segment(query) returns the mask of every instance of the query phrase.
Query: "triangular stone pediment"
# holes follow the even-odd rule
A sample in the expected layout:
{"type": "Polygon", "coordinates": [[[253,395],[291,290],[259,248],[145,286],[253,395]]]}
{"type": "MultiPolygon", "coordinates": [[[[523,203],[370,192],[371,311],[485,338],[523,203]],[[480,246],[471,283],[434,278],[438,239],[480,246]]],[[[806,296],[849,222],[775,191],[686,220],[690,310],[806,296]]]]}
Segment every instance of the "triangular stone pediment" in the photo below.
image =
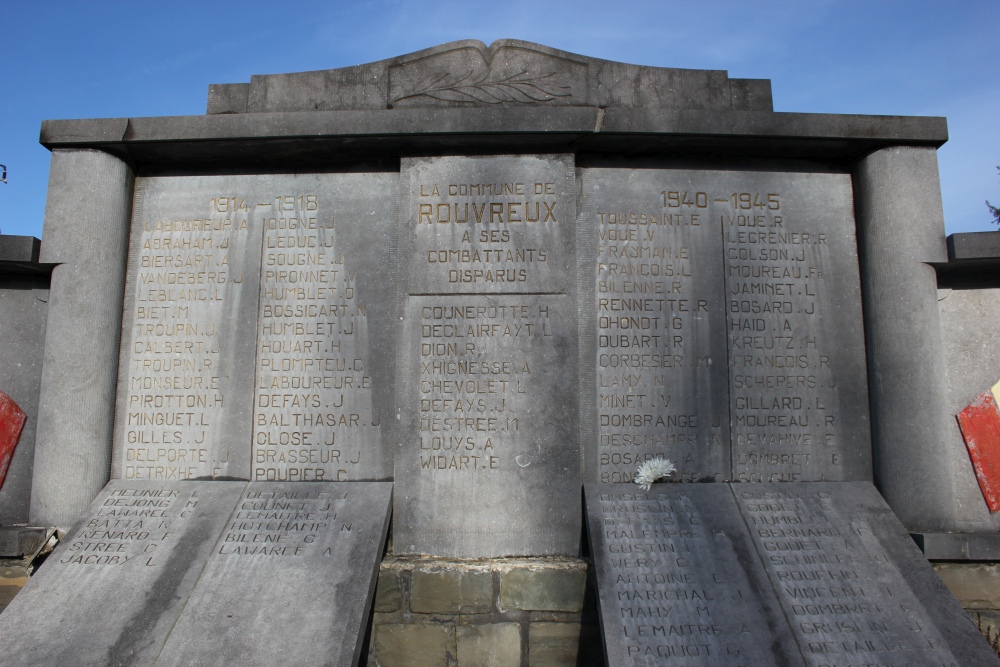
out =
{"type": "Polygon", "coordinates": [[[249,84],[214,84],[209,87],[208,114],[270,112],[518,106],[531,107],[564,106],[761,111],[772,111],[770,81],[765,79],[730,79],[725,71],[646,67],[583,56],[521,40],[503,39],[488,46],[479,40],[457,41],[389,59],[349,67],[288,74],[254,75],[249,84]]]}

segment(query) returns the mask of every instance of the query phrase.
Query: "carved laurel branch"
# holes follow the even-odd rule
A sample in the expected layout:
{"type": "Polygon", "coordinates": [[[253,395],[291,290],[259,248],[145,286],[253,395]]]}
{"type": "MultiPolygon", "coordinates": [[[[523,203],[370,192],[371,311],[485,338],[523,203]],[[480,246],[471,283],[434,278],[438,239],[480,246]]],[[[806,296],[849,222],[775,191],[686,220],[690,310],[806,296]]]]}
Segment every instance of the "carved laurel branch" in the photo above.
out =
{"type": "Polygon", "coordinates": [[[453,78],[450,72],[429,83],[424,87],[409,93],[395,97],[393,103],[403,100],[422,96],[445,101],[475,103],[497,104],[505,102],[528,103],[547,102],[559,97],[565,97],[572,94],[571,87],[548,80],[557,75],[553,72],[539,76],[533,76],[526,70],[501,78],[494,79],[492,71],[488,71],[475,80],[475,69],[471,69],[456,81],[447,82],[453,78]]]}

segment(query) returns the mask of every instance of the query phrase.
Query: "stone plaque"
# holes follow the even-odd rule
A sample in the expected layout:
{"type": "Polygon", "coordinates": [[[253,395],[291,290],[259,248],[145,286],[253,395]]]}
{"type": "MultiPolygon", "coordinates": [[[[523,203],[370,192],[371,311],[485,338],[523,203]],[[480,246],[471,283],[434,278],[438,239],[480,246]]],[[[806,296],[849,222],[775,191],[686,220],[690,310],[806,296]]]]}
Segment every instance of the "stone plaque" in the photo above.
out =
{"type": "Polygon", "coordinates": [[[386,482],[292,483],[112,480],[87,513],[0,617],[1,666],[190,665],[357,664],[387,530],[392,485],[386,482]]]}
{"type": "Polygon", "coordinates": [[[264,232],[258,321],[257,370],[254,404],[253,479],[271,481],[386,479],[391,475],[391,457],[382,455],[381,412],[391,410],[392,341],[395,324],[389,307],[395,294],[391,234],[394,227],[388,206],[378,201],[394,190],[388,176],[340,175],[336,184],[318,183],[305,198],[287,196],[271,205],[302,221],[281,226],[282,217],[268,217],[264,232]]]}
{"type": "Polygon", "coordinates": [[[521,155],[517,156],[458,156],[423,158],[403,158],[401,167],[403,232],[400,238],[401,251],[407,259],[406,288],[409,294],[474,293],[565,293],[573,282],[576,205],[573,155],[521,155]]]}
{"type": "Polygon", "coordinates": [[[387,530],[392,484],[381,482],[321,484],[253,482],[247,485],[200,578],[170,636],[156,665],[357,665],[387,530]]]}
{"type": "Polygon", "coordinates": [[[594,168],[582,170],[584,198],[579,233],[581,284],[594,283],[593,305],[583,303],[582,364],[583,427],[588,478],[605,482],[631,481],[640,462],[657,455],[673,460],[679,480],[801,481],[870,479],[871,465],[867,383],[850,176],[838,174],[706,171],[677,169],[629,170],[594,168]]]}
{"type": "Polygon", "coordinates": [[[587,485],[586,496],[589,536],[598,585],[602,626],[608,665],[800,665],[804,663],[755,552],[728,485],[657,485],[648,493],[630,485],[587,485]]]}
{"type": "Polygon", "coordinates": [[[737,485],[732,487],[757,549],[808,664],[815,667],[827,665],[995,665],[1000,663],[978,631],[924,558],[872,484],[867,482],[737,485]]]}
{"type": "Polygon", "coordinates": [[[596,254],[580,263],[593,285],[595,309],[586,315],[596,324],[593,352],[585,349],[584,356],[595,360],[595,388],[589,399],[597,406],[588,431],[596,433],[596,459],[586,463],[601,482],[630,481],[640,463],[658,455],[673,460],[679,469],[677,479],[685,481],[720,481],[730,479],[730,447],[727,403],[719,397],[727,395],[726,341],[721,240],[717,223],[707,214],[708,196],[693,185],[694,173],[663,170],[584,169],[584,206],[580,232],[591,237],[580,244],[582,254],[596,246],[596,254]]]}
{"type": "Polygon", "coordinates": [[[517,555],[576,555],[579,544],[579,454],[576,442],[576,333],[573,299],[566,295],[412,296],[406,301],[397,396],[401,423],[396,463],[394,549],[397,554],[420,553],[458,557],[483,557],[517,555]]]}
{"type": "Polygon", "coordinates": [[[393,377],[392,333],[393,197],[395,179],[390,174],[317,174],[305,175],[138,178],[128,268],[112,474],[127,479],[250,478],[275,481],[378,479],[389,477],[392,463],[381,451],[381,412],[391,409],[391,382],[373,379],[393,377]]]}
{"type": "Polygon", "coordinates": [[[0,665],[20,666],[153,665],[181,610],[246,484],[238,482],[156,482],[114,479],[99,495],[86,514],[0,616],[0,634],[3,638],[0,665]]]}
{"type": "Polygon", "coordinates": [[[856,665],[991,665],[1000,663],[872,485],[867,482],[812,482],[795,484],[655,485],[649,493],[628,485],[587,485],[586,494],[589,535],[595,566],[608,664],[756,665],[772,664],[820,667],[856,665]]]}
{"type": "Polygon", "coordinates": [[[704,176],[702,189],[709,193],[711,216],[721,225],[725,251],[726,300],[729,331],[734,479],[752,482],[834,480],[863,480],[871,478],[870,423],[851,180],[848,174],[744,172],[718,172],[704,176]]]}

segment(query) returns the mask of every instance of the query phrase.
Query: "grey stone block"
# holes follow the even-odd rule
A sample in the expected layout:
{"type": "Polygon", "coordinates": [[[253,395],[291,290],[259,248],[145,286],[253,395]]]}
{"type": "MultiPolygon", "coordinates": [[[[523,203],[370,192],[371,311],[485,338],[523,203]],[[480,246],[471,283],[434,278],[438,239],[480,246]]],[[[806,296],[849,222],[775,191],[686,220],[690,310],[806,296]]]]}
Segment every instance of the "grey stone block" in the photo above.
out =
{"type": "Polygon", "coordinates": [[[945,412],[947,387],[942,380],[946,375],[935,270],[927,263],[947,261],[935,150],[930,148],[894,147],[875,152],[860,162],[854,177],[861,276],[866,287],[863,295],[872,417],[872,436],[875,479],[879,489],[905,526],[912,531],[953,531],[960,513],[950,481],[956,466],[968,466],[968,454],[951,448],[942,448],[940,443],[952,441],[954,418],[945,412]]]}
{"type": "Polygon", "coordinates": [[[529,664],[533,667],[576,667],[580,645],[581,626],[577,623],[548,623],[542,622],[529,624],[528,658],[529,664]]]}
{"type": "Polygon", "coordinates": [[[579,450],[576,444],[576,329],[571,295],[451,295],[438,296],[413,296],[406,299],[400,351],[397,403],[400,407],[400,431],[395,470],[397,494],[394,511],[394,553],[470,558],[539,555],[576,555],[579,547],[579,450]]]}
{"type": "Polygon", "coordinates": [[[52,536],[52,529],[22,526],[0,526],[0,558],[9,559],[19,559],[25,557],[30,561],[41,552],[52,536]]]}
{"type": "MultiPolygon", "coordinates": [[[[649,169],[590,168],[581,170],[583,210],[576,229],[581,283],[587,296],[581,299],[581,408],[586,480],[630,481],[640,462],[659,455],[678,463],[680,481],[719,481],[732,479],[728,397],[725,282],[721,228],[718,215],[708,216],[708,208],[689,207],[666,210],[666,189],[683,188],[696,176],[689,172],[649,169]]],[[[698,207],[709,205],[699,197],[698,207]]]]}
{"type": "Polygon", "coordinates": [[[461,625],[456,628],[458,667],[467,666],[488,665],[492,667],[518,667],[522,664],[520,626],[516,623],[492,623],[490,624],[461,625]]]}
{"type": "Polygon", "coordinates": [[[373,639],[375,662],[380,667],[426,667],[430,665],[448,665],[449,649],[454,646],[454,633],[443,625],[403,624],[384,624],[376,627],[373,639]]]}
{"type": "Polygon", "coordinates": [[[402,604],[401,579],[399,571],[391,569],[381,569],[379,573],[374,604],[374,611],[378,613],[389,613],[400,610],[402,604]]]}
{"type": "Polygon", "coordinates": [[[390,483],[278,483],[253,482],[248,484],[185,606],[156,662],[157,666],[226,665],[324,664],[349,666],[358,664],[387,528],[391,491],[390,483]],[[271,514],[280,514],[277,523],[271,514]]]}
{"type": "Polygon", "coordinates": [[[250,84],[210,84],[206,114],[242,113],[247,111],[248,99],[250,88],[250,84]]]}
{"type": "Polygon", "coordinates": [[[635,155],[640,156],[730,154],[752,157],[828,160],[849,166],[872,151],[891,145],[938,147],[947,140],[947,126],[944,118],[752,112],[719,110],[699,111],[582,107],[534,108],[494,108],[292,112],[43,122],[41,141],[49,149],[98,147],[142,163],[189,169],[194,165],[301,169],[307,165],[317,168],[380,158],[391,164],[400,156],[430,151],[456,153],[470,151],[501,154],[579,152],[595,156],[635,155]]]}
{"type": "Polygon", "coordinates": [[[68,529],[81,515],[109,478],[119,338],[121,323],[129,217],[132,203],[133,173],[121,160],[96,150],[58,150],[53,153],[45,218],[45,238],[40,257],[41,262],[60,264],[53,270],[49,299],[39,400],[30,513],[31,523],[68,529]]]}
{"type": "Polygon", "coordinates": [[[989,259],[1000,259],[1000,234],[993,232],[953,233],[947,237],[948,261],[978,260],[989,259]]]}
{"type": "Polygon", "coordinates": [[[575,255],[573,226],[576,216],[574,161],[571,155],[523,155],[519,156],[466,156],[403,159],[401,167],[401,213],[400,252],[408,264],[404,278],[407,294],[456,294],[567,293],[574,280],[575,255]]]}
{"type": "Polygon", "coordinates": [[[0,632],[4,637],[5,650],[0,657],[0,665],[88,665],[121,664],[152,665],[202,571],[204,565],[238,500],[244,484],[219,483],[208,486],[194,483],[111,483],[102,491],[86,514],[0,617],[0,632]]]}
{"type": "Polygon", "coordinates": [[[579,568],[565,568],[551,567],[541,568],[513,569],[502,573],[500,587],[500,606],[502,610],[517,609],[531,611],[551,611],[578,612],[582,610],[586,577],[586,570],[579,568]]]}
{"type": "Polygon", "coordinates": [[[994,533],[939,533],[924,532],[910,534],[928,560],[955,561],[1000,561],[1000,534],[994,533]]]}
{"type": "Polygon", "coordinates": [[[805,656],[810,660],[878,662],[907,655],[927,664],[995,665],[1000,663],[939,578],[934,573],[876,489],[866,482],[787,485],[733,486],[733,492],[750,529],[750,533],[805,656]]]}
{"type": "Polygon", "coordinates": [[[463,614],[487,613],[492,610],[493,596],[493,575],[488,569],[456,567],[450,570],[430,570],[416,569],[411,573],[410,596],[410,611],[418,613],[463,614]]]}
{"type": "Polygon", "coordinates": [[[676,462],[679,481],[750,481],[863,480],[871,478],[870,430],[853,211],[849,178],[839,174],[661,169],[582,169],[584,209],[577,229],[582,282],[592,296],[582,304],[581,315],[591,332],[581,338],[583,426],[587,478],[609,482],[630,481],[641,461],[660,456],[676,462]]]}
{"type": "Polygon", "coordinates": [[[0,235],[0,267],[10,262],[23,263],[35,263],[39,262],[40,244],[40,239],[30,236],[0,235]]]}

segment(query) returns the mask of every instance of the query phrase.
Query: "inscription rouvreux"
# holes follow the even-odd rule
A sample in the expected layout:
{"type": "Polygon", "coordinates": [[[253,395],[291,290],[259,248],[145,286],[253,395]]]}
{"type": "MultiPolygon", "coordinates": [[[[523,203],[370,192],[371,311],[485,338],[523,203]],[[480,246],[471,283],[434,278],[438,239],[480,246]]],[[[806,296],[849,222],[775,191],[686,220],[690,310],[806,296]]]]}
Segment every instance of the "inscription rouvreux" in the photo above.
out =
{"type": "Polygon", "coordinates": [[[579,455],[576,440],[576,322],[573,292],[576,203],[572,195],[573,157],[540,155],[410,159],[403,161],[400,246],[409,263],[400,358],[400,445],[396,461],[396,519],[393,538],[397,552],[473,557],[575,553],[579,525],[573,497],[579,486],[579,455]],[[462,513],[441,512],[440,507],[462,505],[462,513]]]}

